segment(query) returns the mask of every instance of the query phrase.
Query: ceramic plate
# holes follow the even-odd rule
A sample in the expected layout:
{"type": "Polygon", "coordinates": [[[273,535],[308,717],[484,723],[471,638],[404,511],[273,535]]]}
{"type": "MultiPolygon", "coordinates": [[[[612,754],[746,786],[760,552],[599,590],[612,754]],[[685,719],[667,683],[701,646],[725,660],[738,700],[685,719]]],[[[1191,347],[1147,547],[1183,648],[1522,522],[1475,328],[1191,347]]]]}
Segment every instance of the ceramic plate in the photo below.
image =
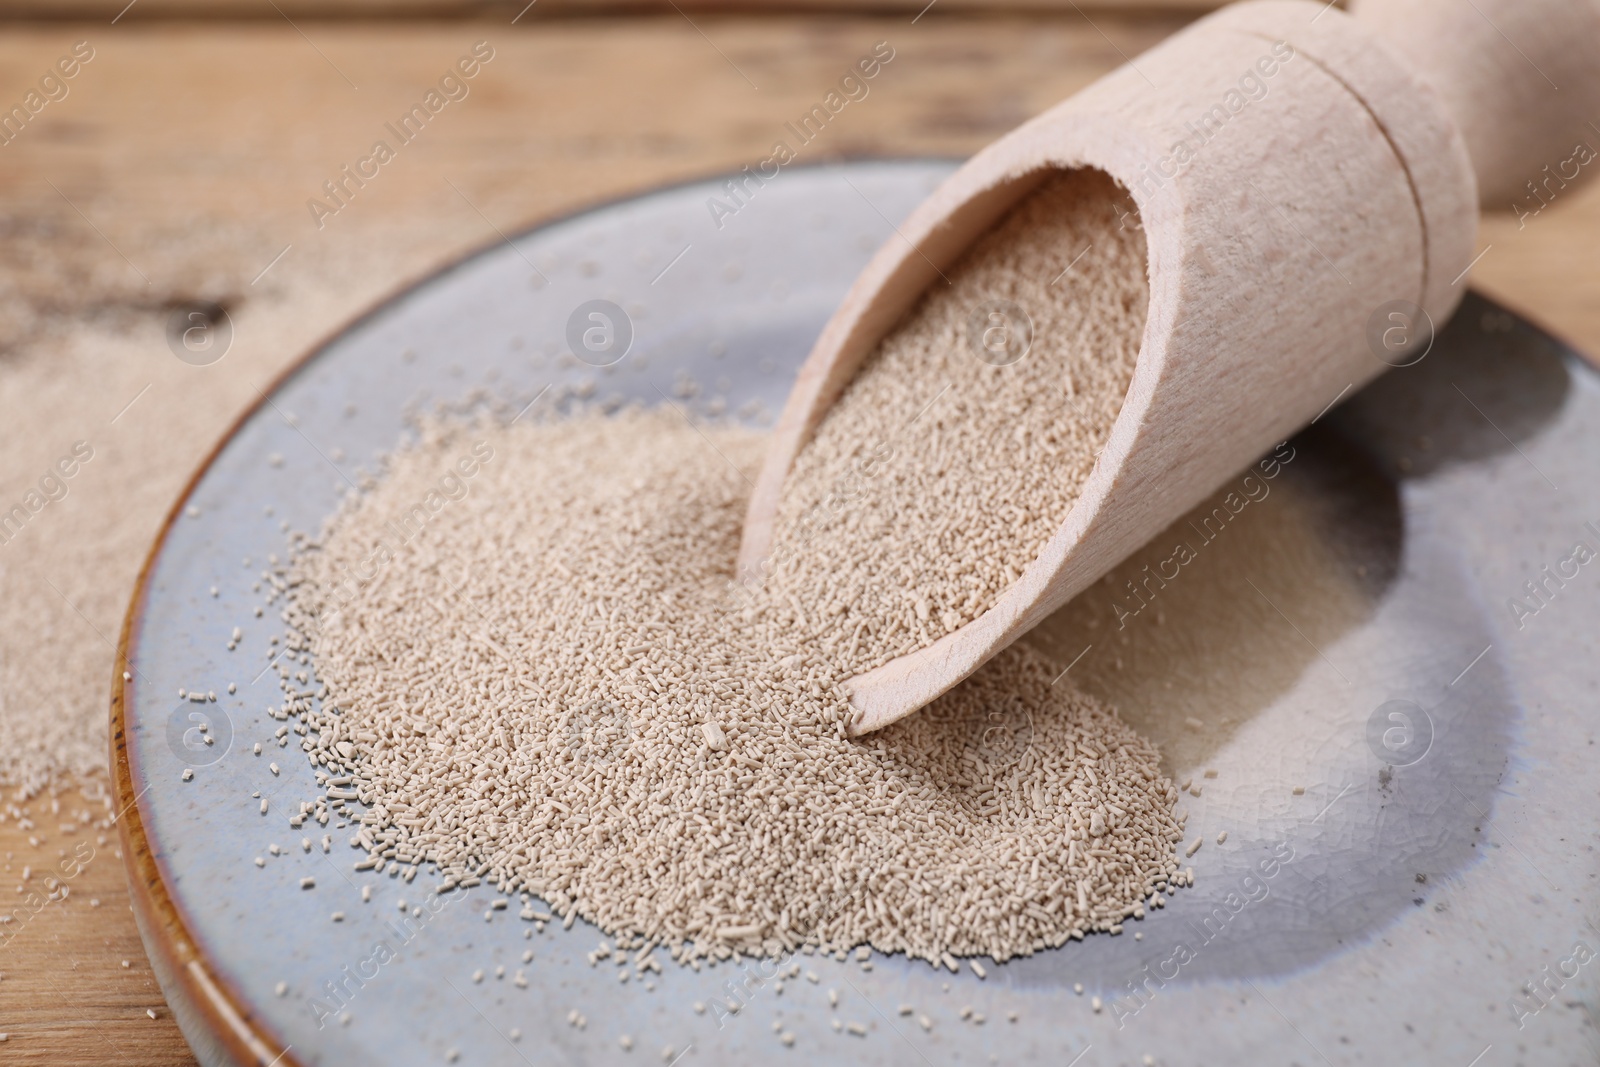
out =
{"type": "Polygon", "coordinates": [[[799,956],[816,980],[776,981],[770,963],[667,970],[648,988],[586,958],[603,936],[585,923],[537,932],[487,886],[436,896],[437,875],[357,872],[348,826],[290,828],[289,815],[319,791],[298,745],[277,746],[276,607],[254,616],[264,561],[287,553],[287,530],[312,532],[406,431],[407,415],[440,403],[488,406],[510,419],[535,397],[659,401],[685,379],[700,387],[676,403],[761,424],[775,415],[813,338],[871,252],[953,164],[908,161],[787,170],[730,214],[709,210],[721,181],[675,187],[537,228],[458,263],[369,313],[312,354],[239,423],[187,489],[153,550],[129,613],[112,720],[123,829],[142,935],[182,1028],[204,1064],[507,1064],[841,1062],[896,1064],[1585,1063],[1596,1061],[1596,826],[1600,515],[1600,381],[1572,351],[1519,319],[1472,295],[1422,360],[1349,397],[1042,626],[1033,639],[1159,743],[1185,794],[1198,884],[1117,937],[1097,936],[975,975],[874,954],[869,964],[799,956]]]}

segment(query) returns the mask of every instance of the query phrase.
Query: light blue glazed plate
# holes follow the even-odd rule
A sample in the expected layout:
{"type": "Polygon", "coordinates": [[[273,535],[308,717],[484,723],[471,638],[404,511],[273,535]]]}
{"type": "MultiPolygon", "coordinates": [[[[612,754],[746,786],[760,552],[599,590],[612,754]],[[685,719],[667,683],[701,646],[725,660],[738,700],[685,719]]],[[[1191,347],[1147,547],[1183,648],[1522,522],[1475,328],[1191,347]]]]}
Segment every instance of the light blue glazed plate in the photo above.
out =
{"type": "Polygon", "coordinates": [[[775,981],[770,964],[667,970],[649,988],[585,959],[602,935],[584,923],[538,933],[485,887],[436,896],[437,875],[355,872],[349,829],[288,826],[295,804],[319,792],[298,746],[276,747],[270,639],[282,626],[252,587],[270,554],[286,555],[286,528],[314,533],[346,490],[403,436],[408,411],[476,399],[512,416],[543,390],[658,403],[686,375],[702,387],[680,403],[701,412],[774,417],[811,342],[868,256],[953,165],[904,161],[786,170],[719,225],[706,205],[722,182],[678,186],[537,228],[458,263],[374,310],[310,356],[234,429],[173,511],[131,605],[112,719],[124,838],[142,934],[179,1021],[202,1063],[507,1064],[838,1062],[901,1064],[1568,1064],[1598,1059],[1596,931],[1600,570],[1576,545],[1600,552],[1600,381],[1563,345],[1474,295],[1420,363],[1389,373],[1296,437],[1274,475],[1223,493],[1048,622],[1033,638],[1162,745],[1189,812],[1197,885],[1127,930],[989,969],[987,979],[878,955],[862,964],[799,956],[818,980],[775,981]],[[567,356],[576,322],[632,335],[625,357],[603,368],[567,356]],[[216,703],[178,700],[178,689],[216,691],[216,703]]]}

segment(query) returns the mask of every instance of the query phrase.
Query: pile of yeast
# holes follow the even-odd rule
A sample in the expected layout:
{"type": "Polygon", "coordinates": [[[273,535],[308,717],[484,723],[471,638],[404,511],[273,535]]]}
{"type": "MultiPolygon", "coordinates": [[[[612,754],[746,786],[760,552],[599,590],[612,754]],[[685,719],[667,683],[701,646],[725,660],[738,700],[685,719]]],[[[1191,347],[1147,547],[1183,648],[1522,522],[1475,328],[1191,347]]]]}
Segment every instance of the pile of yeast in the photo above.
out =
{"type": "Polygon", "coordinates": [[[584,415],[506,426],[435,421],[296,555],[290,578],[290,648],[310,648],[328,697],[315,725],[340,742],[313,747],[313,759],[361,793],[360,838],[382,862],[439,869],[447,886],[481,877],[590,920],[628,945],[661,944],[682,961],[868,945],[937,962],[974,954],[1002,960],[1122,925],[1184,880],[1175,858],[1177,793],[1152,746],[1026,646],[1014,646],[929,708],[869,737],[848,739],[845,677],[935,639],[984,610],[1057,527],[1094,462],[1126,389],[1144,320],[1143,235],[1118,224],[1110,181],[1089,172],[1056,176],[1023,202],[886,338],[796,465],[775,542],[794,546],[760,589],[730,599],[731,566],[763,438],[740,428],[690,425],[672,409],[584,415]],[[971,308],[999,299],[1025,308],[1034,323],[1030,351],[1008,366],[975,357],[966,327],[971,308]],[[864,490],[819,520],[815,505],[839,478],[869,469],[864,490]],[[402,547],[393,533],[420,505],[425,521],[402,547]],[[1087,246],[1089,252],[1065,280],[1061,268],[1087,246]]]}

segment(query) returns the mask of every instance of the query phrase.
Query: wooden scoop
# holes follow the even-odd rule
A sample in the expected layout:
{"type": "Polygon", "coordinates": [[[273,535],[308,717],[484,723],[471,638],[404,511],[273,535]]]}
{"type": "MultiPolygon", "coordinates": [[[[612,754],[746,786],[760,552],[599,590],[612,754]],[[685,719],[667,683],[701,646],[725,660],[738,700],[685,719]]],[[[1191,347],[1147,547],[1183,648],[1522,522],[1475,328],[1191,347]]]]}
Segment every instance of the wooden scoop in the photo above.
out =
{"type": "Polygon", "coordinates": [[[1200,21],[979,152],[912,214],[860,275],[799,372],[750,504],[739,559],[741,577],[758,581],[772,547],[774,517],[791,463],[867,357],[942,271],[1055,168],[1098,168],[1128,190],[1147,236],[1150,302],[1132,383],[1097,464],[1062,524],[1021,577],[981,616],[925,648],[848,680],[857,734],[877,729],[929,703],[1086,587],[1264,452],[1386,368],[1418,358],[1463,295],[1475,247],[1479,185],[1498,198],[1517,193],[1549,199],[1567,185],[1574,145],[1600,143],[1582,123],[1600,113],[1600,2],[1583,0],[1373,0],[1353,15],[1305,0],[1262,0],[1230,6],[1200,21]]]}

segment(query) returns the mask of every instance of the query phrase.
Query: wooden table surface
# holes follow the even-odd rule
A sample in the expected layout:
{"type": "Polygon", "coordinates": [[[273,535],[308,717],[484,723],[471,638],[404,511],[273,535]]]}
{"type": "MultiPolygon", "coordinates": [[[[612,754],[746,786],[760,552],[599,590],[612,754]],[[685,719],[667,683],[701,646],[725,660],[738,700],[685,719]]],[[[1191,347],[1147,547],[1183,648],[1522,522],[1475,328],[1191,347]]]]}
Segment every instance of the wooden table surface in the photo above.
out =
{"type": "MultiPolygon", "coordinates": [[[[786,122],[810,109],[855,60],[885,40],[896,50],[893,62],[801,158],[810,161],[869,156],[965,155],[1176,29],[1189,16],[1064,10],[994,15],[964,7],[913,15],[676,13],[554,18],[472,5],[485,14],[432,21],[190,21],[144,18],[137,7],[118,21],[12,23],[0,33],[0,102],[8,104],[78,40],[95,49],[64,100],[52,103],[0,153],[0,384],[10,374],[50,420],[72,422],[82,405],[131,396],[146,377],[156,386],[140,410],[143,430],[123,424],[126,479],[140,486],[115,525],[128,544],[85,581],[81,601],[63,576],[63,596],[94,632],[115,634],[139,558],[181,482],[260,384],[372,301],[442,261],[537,220],[666,182],[733,169],[764,157],[786,122]],[[319,230],[306,203],[476,41],[489,41],[495,55],[470,88],[319,230]],[[193,298],[222,301],[238,324],[237,348],[202,379],[162,351],[161,324],[169,307],[193,298]],[[50,388],[56,351],[110,384],[50,388]],[[125,352],[154,351],[147,368],[127,371],[125,352]]],[[[22,802],[8,792],[0,803],[0,890],[38,908],[0,929],[0,1063],[168,1064],[192,1061],[152,978],[132,921],[110,805],[93,775],[22,802]],[[51,900],[47,878],[72,870],[65,899],[51,900]]],[[[1591,352],[1600,352],[1600,300],[1593,299],[1600,193],[1591,187],[1521,225],[1509,215],[1487,219],[1473,283],[1591,352]]],[[[109,688],[110,652],[87,636],[88,651],[72,662],[92,700],[109,688]]]]}

